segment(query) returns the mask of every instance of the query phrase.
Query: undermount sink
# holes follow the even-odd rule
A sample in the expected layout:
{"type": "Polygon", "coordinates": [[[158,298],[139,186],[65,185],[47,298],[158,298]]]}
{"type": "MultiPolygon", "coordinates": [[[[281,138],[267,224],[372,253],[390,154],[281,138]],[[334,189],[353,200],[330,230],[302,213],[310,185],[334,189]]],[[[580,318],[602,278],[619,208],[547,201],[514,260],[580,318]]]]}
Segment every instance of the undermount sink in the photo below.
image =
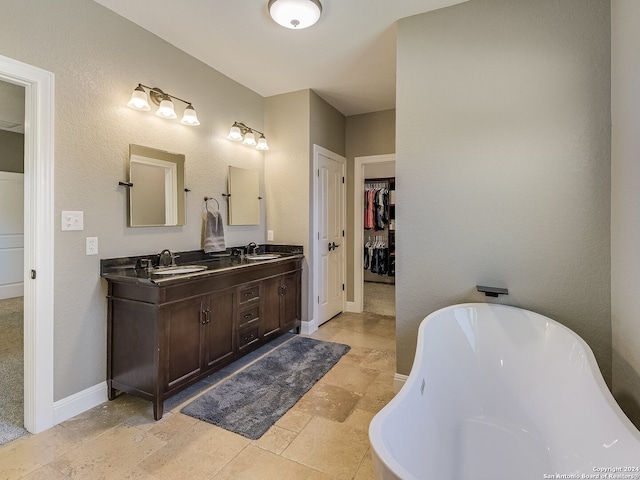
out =
{"type": "Polygon", "coordinates": [[[280,255],[276,254],[272,254],[264,253],[266,254],[261,254],[247,255],[245,258],[248,260],[255,260],[253,261],[260,260],[266,260],[275,259],[280,257],[280,255]]]}
{"type": "Polygon", "coordinates": [[[202,271],[207,268],[203,266],[176,266],[174,267],[164,267],[154,270],[153,273],[159,275],[164,275],[185,274],[198,272],[202,271]]]}

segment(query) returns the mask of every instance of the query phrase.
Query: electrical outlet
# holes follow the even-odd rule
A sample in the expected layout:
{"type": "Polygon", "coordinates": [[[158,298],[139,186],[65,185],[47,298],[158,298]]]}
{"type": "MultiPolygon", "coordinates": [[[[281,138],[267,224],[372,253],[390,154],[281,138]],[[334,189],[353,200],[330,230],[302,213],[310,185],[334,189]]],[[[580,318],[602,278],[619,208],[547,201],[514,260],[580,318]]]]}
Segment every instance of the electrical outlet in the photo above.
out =
{"type": "Polygon", "coordinates": [[[269,241],[273,241],[274,239],[274,231],[272,230],[268,230],[267,233],[267,240],[269,241]]]}
{"type": "Polygon", "coordinates": [[[98,253],[98,237],[86,237],[86,255],[97,255],[98,253]]]}
{"type": "Polygon", "coordinates": [[[61,211],[61,231],[79,231],[83,230],[83,211],[61,211]]]}

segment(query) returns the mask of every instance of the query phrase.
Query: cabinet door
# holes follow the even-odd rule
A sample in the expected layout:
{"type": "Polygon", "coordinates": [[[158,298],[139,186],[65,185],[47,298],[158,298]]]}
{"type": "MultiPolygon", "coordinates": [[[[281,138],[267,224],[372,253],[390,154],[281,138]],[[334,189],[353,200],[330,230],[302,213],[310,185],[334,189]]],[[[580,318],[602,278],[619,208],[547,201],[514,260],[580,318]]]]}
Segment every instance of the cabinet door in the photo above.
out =
{"type": "Polygon", "coordinates": [[[169,390],[189,380],[202,372],[201,341],[204,331],[205,312],[208,307],[208,295],[197,298],[178,302],[167,307],[164,330],[166,346],[164,359],[165,365],[165,388],[169,390]]]}
{"type": "Polygon", "coordinates": [[[266,339],[280,331],[281,325],[281,306],[280,306],[282,290],[282,276],[268,279],[262,282],[262,302],[260,315],[262,327],[262,336],[266,339]]]}
{"type": "Polygon", "coordinates": [[[295,272],[293,273],[287,274],[282,277],[281,298],[281,327],[286,330],[299,326],[301,305],[300,304],[300,272],[295,272]]]}
{"type": "Polygon", "coordinates": [[[208,312],[206,316],[205,340],[204,345],[205,368],[210,368],[222,362],[233,355],[234,351],[234,331],[233,326],[235,302],[235,288],[215,294],[209,295],[209,301],[208,312]]]}

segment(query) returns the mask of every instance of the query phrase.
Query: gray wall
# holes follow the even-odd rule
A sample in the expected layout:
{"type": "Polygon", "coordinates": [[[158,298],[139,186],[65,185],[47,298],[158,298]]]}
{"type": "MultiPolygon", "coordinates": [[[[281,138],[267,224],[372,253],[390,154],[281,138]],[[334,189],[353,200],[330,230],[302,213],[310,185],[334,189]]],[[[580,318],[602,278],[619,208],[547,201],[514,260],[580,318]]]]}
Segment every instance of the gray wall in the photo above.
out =
{"type": "Polygon", "coordinates": [[[19,173],[24,173],[24,134],[4,130],[0,130],[0,171],[19,173]]]}
{"type": "Polygon", "coordinates": [[[542,313],[569,326],[584,338],[593,349],[606,380],[611,381],[610,256],[610,3],[604,0],[477,0],[399,21],[398,29],[397,88],[397,192],[397,273],[397,372],[408,375],[413,361],[418,324],[428,314],[445,305],[471,301],[488,301],[474,290],[477,284],[509,287],[509,295],[496,300],[542,313]]]}
{"type": "MultiPolygon", "coordinates": [[[[354,174],[354,157],[391,154],[395,152],[395,131],[396,109],[350,116],[346,118],[346,147],[347,169],[347,238],[354,239],[354,186],[353,182],[354,174]]],[[[347,280],[346,285],[348,301],[354,301],[354,274],[353,265],[354,245],[350,239],[347,244],[347,280]]]]}
{"type": "MultiPolygon", "coordinates": [[[[0,54],[55,73],[55,225],[60,225],[60,210],[84,210],[84,232],[55,232],[54,391],[56,401],[105,381],[106,366],[106,283],[99,278],[99,259],[158,252],[165,248],[181,251],[201,248],[201,210],[204,195],[213,196],[222,202],[221,194],[226,191],[228,164],[259,171],[262,180],[264,172],[264,154],[226,139],[231,123],[239,120],[263,132],[263,98],[96,3],[84,0],[3,0],[0,18],[0,54]],[[128,150],[130,143],[185,154],[186,186],[191,189],[187,203],[187,225],[183,227],[126,228],[126,192],[117,182],[125,179],[128,150]],[[155,86],[193,103],[201,122],[199,128],[157,118],[152,112],[139,112],[125,106],[137,83],[155,86]],[[99,236],[99,256],[85,256],[86,236],[99,236]]],[[[227,245],[238,245],[265,240],[263,224],[255,227],[225,227],[227,245]]],[[[176,102],[176,110],[182,112],[183,106],[176,102]]]]}
{"type": "Polygon", "coordinates": [[[307,321],[313,318],[313,306],[308,299],[312,297],[312,249],[313,207],[310,201],[313,177],[310,173],[313,165],[313,145],[317,144],[340,155],[344,155],[345,143],[345,117],[314,92],[310,90],[301,91],[265,98],[265,126],[270,132],[269,140],[271,149],[265,156],[265,169],[266,185],[269,201],[267,213],[267,229],[274,231],[274,243],[300,244],[304,246],[306,259],[303,270],[302,320],[307,321]]]}
{"type": "Polygon", "coordinates": [[[620,405],[637,427],[640,428],[640,299],[636,288],[640,283],[640,220],[639,212],[640,194],[640,137],[637,132],[640,121],[640,59],[637,52],[640,41],[640,3],[636,0],[612,0],[612,142],[611,257],[611,285],[613,348],[613,392],[620,405]]]}

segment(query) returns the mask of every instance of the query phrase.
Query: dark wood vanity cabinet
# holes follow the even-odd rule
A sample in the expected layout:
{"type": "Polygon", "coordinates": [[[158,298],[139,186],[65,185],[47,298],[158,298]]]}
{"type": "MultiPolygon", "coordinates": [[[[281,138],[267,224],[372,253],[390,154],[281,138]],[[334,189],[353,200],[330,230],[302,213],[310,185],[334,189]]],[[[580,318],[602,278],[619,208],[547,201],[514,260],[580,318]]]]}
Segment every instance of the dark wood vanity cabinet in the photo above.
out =
{"type": "Polygon", "coordinates": [[[152,401],[155,420],[163,416],[163,401],[266,342],[300,325],[301,258],[296,257],[273,263],[268,263],[190,278],[165,285],[121,280],[116,277],[106,277],[109,285],[108,310],[107,382],[109,400],[114,398],[119,390],[152,401]]]}
{"type": "Polygon", "coordinates": [[[233,318],[235,299],[235,288],[216,293],[174,303],[167,307],[165,332],[166,344],[166,366],[164,388],[168,391],[209,370],[233,355],[234,351],[233,318]]]}

